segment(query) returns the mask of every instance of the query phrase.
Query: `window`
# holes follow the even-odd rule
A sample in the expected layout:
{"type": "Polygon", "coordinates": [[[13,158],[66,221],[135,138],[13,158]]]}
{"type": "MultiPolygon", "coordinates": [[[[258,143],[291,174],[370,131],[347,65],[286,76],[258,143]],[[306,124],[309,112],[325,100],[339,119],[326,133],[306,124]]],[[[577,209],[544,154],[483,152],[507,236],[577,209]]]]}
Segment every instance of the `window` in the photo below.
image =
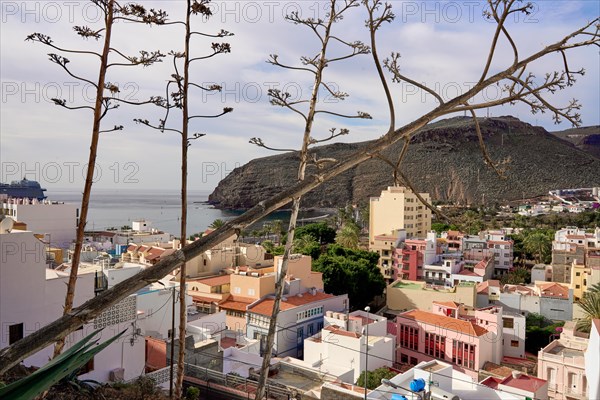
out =
{"type": "Polygon", "coordinates": [[[458,365],[463,366],[470,369],[473,369],[475,365],[475,345],[471,345],[457,340],[453,340],[452,358],[452,362],[458,365]]]}
{"type": "Polygon", "coordinates": [[[313,330],[314,328],[313,324],[309,324],[307,328],[307,337],[309,337],[313,336],[314,332],[313,330]]]}
{"type": "Polygon", "coordinates": [[[580,276],[580,272],[576,272],[576,276],[579,277],[580,276]]]}
{"type": "Polygon", "coordinates": [[[239,287],[234,287],[234,294],[240,294],[241,292],[241,288],[239,287]]]}
{"type": "Polygon", "coordinates": [[[506,328],[514,328],[514,320],[511,318],[503,318],[503,327],[506,328]]]}
{"type": "Polygon", "coordinates": [[[253,288],[249,288],[248,291],[248,295],[250,296],[254,296],[255,294],[255,289],[253,288]]]}
{"type": "Polygon", "coordinates": [[[519,342],[516,340],[511,340],[511,347],[519,347],[519,342]]]}
{"type": "Polygon", "coordinates": [[[400,359],[401,363],[406,364],[408,363],[408,355],[401,353],[401,355],[400,359]]]}
{"type": "Polygon", "coordinates": [[[418,350],[418,329],[407,325],[400,325],[400,346],[414,350],[418,350]]]}
{"type": "Polygon", "coordinates": [[[436,358],[441,359],[445,359],[445,337],[427,332],[425,334],[425,353],[436,358]]]}
{"type": "Polygon", "coordinates": [[[10,325],[9,328],[9,345],[10,345],[24,337],[24,327],[23,323],[19,323],[19,324],[10,325]]]}
{"type": "Polygon", "coordinates": [[[301,343],[303,340],[304,331],[303,327],[301,327],[297,329],[297,343],[301,343]]]}
{"type": "Polygon", "coordinates": [[[580,285],[576,285],[576,289],[580,289],[580,285]]]}

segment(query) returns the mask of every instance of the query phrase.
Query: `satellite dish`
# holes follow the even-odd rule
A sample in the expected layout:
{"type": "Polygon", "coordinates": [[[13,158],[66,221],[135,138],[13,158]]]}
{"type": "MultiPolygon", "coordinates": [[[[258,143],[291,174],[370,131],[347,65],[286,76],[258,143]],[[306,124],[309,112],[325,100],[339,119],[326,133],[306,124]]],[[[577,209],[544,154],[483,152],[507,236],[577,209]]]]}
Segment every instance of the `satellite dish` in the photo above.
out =
{"type": "Polygon", "coordinates": [[[0,234],[9,233],[12,229],[14,225],[14,221],[12,218],[2,215],[0,215],[0,234]]]}

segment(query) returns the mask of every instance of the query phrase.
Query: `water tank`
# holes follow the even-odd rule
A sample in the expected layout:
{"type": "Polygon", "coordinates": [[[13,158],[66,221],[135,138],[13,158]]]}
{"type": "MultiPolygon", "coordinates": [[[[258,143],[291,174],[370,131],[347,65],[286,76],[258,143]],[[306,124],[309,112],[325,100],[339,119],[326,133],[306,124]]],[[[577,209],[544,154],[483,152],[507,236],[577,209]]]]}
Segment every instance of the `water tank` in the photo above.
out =
{"type": "Polygon", "coordinates": [[[426,385],[426,381],[422,378],[418,378],[411,381],[409,385],[411,391],[416,392],[420,392],[424,390],[426,385]]]}

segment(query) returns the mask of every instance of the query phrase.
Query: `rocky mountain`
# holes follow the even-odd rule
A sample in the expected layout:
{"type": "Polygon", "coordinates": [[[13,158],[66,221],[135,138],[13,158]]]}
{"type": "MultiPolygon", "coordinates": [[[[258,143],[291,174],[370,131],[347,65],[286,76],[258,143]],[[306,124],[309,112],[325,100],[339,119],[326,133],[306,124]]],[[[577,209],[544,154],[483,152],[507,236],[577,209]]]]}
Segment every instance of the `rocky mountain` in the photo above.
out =
{"type": "Polygon", "coordinates": [[[600,124],[595,126],[569,129],[561,131],[551,132],[556,136],[570,142],[578,148],[587,152],[599,158],[600,158],[600,124]]]}
{"type": "MultiPolygon", "coordinates": [[[[431,124],[424,128],[413,138],[403,164],[403,170],[419,191],[429,192],[434,200],[450,200],[463,204],[486,204],[542,195],[555,188],[587,187],[600,185],[600,158],[586,152],[540,127],[535,127],[512,117],[480,118],[480,126],[493,161],[505,160],[506,180],[501,180],[483,160],[472,118],[456,117],[431,124]]],[[[296,179],[298,160],[297,153],[287,153],[256,159],[232,171],[217,187],[209,197],[209,201],[220,208],[248,208],[290,186],[296,179]]],[[[393,183],[391,167],[380,160],[370,160],[319,186],[303,198],[303,207],[336,207],[351,203],[364,203],[393,183]]],[[[367,146],[369,142],[347,144],[338,143],[314,148],[314,152],[320,157],[342,159],[367,146]]],[[[384,153],[386,157],[393,159],[399,154],[402,144],[398,142],[384,153]]]]}

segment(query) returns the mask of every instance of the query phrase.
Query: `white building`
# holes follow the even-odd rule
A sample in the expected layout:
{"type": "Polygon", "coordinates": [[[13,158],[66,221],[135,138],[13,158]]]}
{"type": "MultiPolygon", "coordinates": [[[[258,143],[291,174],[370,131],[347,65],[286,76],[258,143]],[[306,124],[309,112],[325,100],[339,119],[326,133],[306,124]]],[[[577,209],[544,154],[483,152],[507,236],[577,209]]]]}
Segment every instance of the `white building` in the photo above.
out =
{"type": "MultiPolygon", "coordinates": [[[[0,336],[0,347],[4,348],[60,317],[62,313],[68,275],[61,272],[45,269],[45,245],[28,230],[9,233],[0,233],[0,245],[2,252],[0,291],[0,320],[3,332],[0,336]]],[[[144,340],[138,340],[135,330],[129,329],[124,336],[97,355],[89,366],[89,372],[82,375],[82,379],[92,379],[100,381],[107,381],[111,370],[122,368],[126,371],[122,378],[130,379],[140,375],[144,367],[144,340]]],[[[66,345],[70,346],[98,327],[107,326],[101,333],[100,340],[105,341],[124,329],[132,328],[136,319],[136,296],[130,296],[113,308],[113,318],[105,314],[68,336],[66,345]]],[[[94,274],[86,274],[79,277],[75,294],[75,308],[94,296],[94,274]]],[[[52,356],[53,346],[50,346],[23,361],[26,366],[44,366],[52,356]]]]}
{"type": "MultiPolygon", "coordinates": [[[[7,346],[61,317],[69,274],[60,271],[47,269],[45,263],[46,251],[45,244],[28,231],[2,231],[0,235],[0,277],[0,325],[2,329],[0,336],[0,349],[7,346]]],[[[161,285],[155,284],[127,297],[103,312],[100,316],[86,324],[67,337],[67,348],[95,330],[104,327],[98,338],[102,342],[125,330],[125,335],[102,351],[86,367],[88,371],[80,375],[80,379],[91,379],[103,382],[111,380],[130,380],[145,372],[145,335],[149,334],[161,338],[167,338],[170,330],[172,291],[170,286],[177,284],[166,281],[161,285]]],[[[74,302],[74,308],[94,297],[96,290],[105,288],[101,274],[83,273],[78,276],[74,302]]],[[[44,366],[52,356],[53,346],[49,346],[23,361],[26,366],[44,366]]],[[[118,276],[121,280],[132,274],[118,276]]]]}
{"type": "MultiPolygon", "coordinates": [[[[280,311],[277,317],[277,329],[272,353],[278,357],[291,356],[303,359],[304,339],[313,335],[324,327],[324,316],[327,311],[346,313],[348,309],[348,298],[347,294],[336,296],[316,290],[310,290],[309,292],[301,293],[291,296],[284,296],[280,304],[280,311]]],[[[264,347],[269,327],[275,297],[271,295],[266,298],[253,303],[247,308],[246,316],[247,320],[246,329],[246,334],[249,338],[261,340],[261,355],[265,351],[264,347]]]]}
{"type": "Polygon", "coordinates": [[[335,372],[344,369],[348,371],[341,377],[342,381],[352,384],[356,382],[363,371],[367,368],[371,370],[386,366],[393,367],[393,356],[395,349],[395,337],[387,334],[387,318],[362,311],[356,311],[349,314],[341,313],[335,313],[330,311],[325,314],[325,327],[317,334],[304,340],[304,361],[312,367],[322,372],[335,374],[335,372]],[[368,342],[368,361],[366,356],[368,342]]]}
{"type": "Polygon", "coordinates": [[[423,361],[405,373],[399,374],[380,386],[368,393],[368,399],[402,399],[401,395],[410,400],[422,399],[426,392],[431,394],[431,400],[449,400],[453,399],[470,400],[523,400],[524,396],[497,390],[472,380],[470,376],[452,368],[451,364],[436,360],[423,361]],[[417,394],[410,391],[411,381],[423,379],[424,389],[417,394]]]}
{"type": "Polygon", "coordinates": [[[0,203],[2,209],[0,213],[9,216],[18,221],[26,224],[28,230],[40,235],[44,235],[44,240],[51,247],[67,249],[76,238],[76,232],[79,214],[79,211],[76,205],[54,202],[47,200],[42,201],[26,199],[9,198],[4,200],[0,203]]]}
{"type": "Polygon", "coordinates": [[[592,327],[587,349],[584,356],[585,360],[585,369],[588,383],[587,392],[589,399],[600,399],[600,323],[600,319],[594,319],[592,322],[592,327]]]}

